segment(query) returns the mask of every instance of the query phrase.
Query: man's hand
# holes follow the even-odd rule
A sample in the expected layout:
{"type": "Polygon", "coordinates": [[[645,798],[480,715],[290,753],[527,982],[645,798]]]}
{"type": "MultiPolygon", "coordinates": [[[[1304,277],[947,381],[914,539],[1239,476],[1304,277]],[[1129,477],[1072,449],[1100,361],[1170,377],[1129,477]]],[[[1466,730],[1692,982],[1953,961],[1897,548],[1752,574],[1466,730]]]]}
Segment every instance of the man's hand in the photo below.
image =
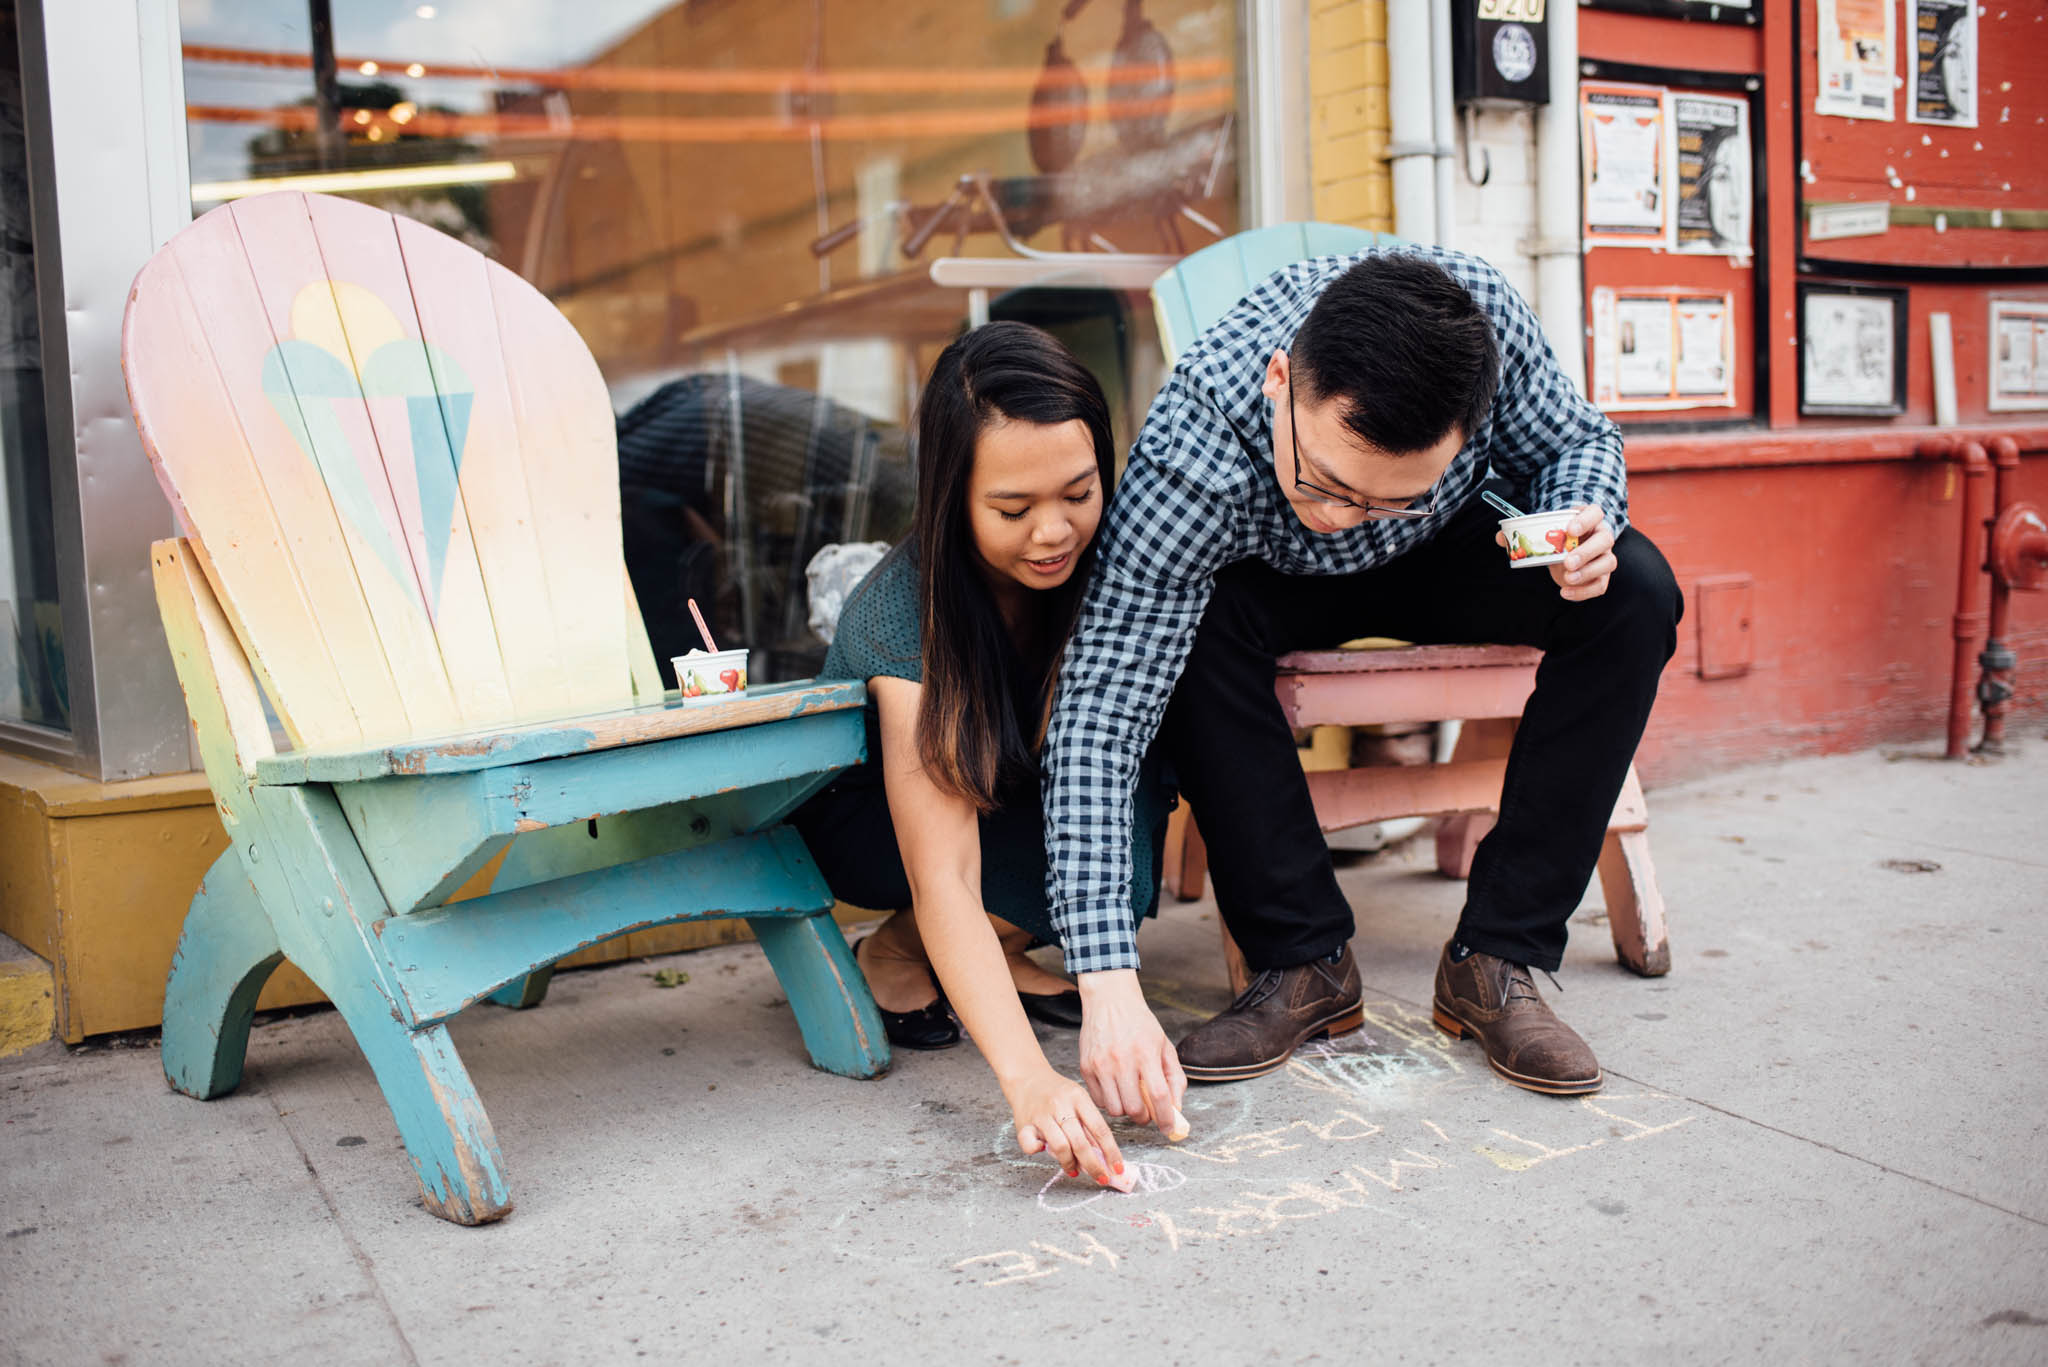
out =
{"type": "MultiPolygon", "coordinates": [[[[1567,601],[1584,601],[1603,595],[1618,564],[1612,552],[1615,538],[1601,508],[1596,505],[1585,505],[1578,509],[1566,529],[1567,538],[1577,538],[1576,548],[1569,552],[1564,560],[1546,566],[1567,601]]],[[[1506,547],[1505,532],[1496,532],[1496,544],[1506,547]]]]}
{"type": "Polygon", "coordinates": [[[1185,1122],[1179,1110],[1187,1085],[1176,1051],[1145,1002],[1134,969],[1080,974],[1083,1016],[1079,1048],[1080,1072],[1091,1096],[1105,1112],[1156,1126],[1170,1141],[1185,1137],[1185,1122]]]}

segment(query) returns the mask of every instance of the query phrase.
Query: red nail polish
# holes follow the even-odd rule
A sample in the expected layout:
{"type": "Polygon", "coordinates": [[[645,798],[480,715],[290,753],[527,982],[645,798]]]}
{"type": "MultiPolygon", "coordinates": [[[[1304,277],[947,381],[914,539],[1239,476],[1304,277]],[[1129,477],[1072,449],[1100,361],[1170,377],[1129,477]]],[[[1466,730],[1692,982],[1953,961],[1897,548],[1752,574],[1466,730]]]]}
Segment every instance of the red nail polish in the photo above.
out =
{"type": "Polygon", "coordinates": [[[1116,1164],[1115,1170],[1116,1174],[1121,1175],[1125,1172],[1124,1164],[1121,1161],[1116,1164]]]}

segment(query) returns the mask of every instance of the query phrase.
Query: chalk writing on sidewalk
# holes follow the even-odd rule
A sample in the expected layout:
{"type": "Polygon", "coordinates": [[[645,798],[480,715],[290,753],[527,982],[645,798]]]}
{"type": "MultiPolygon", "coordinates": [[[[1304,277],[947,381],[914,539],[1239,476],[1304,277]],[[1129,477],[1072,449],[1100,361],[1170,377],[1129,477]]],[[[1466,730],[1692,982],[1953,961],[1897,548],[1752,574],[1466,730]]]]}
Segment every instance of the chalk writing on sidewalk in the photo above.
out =
{"type": "Polygon", "coordinates": [[[1030,1220],[1055,1222],[1056,1229],[1019,1228],[1008,1246],[951,1262],[967,1284],[990,1288],[1083,1274],[1114,1275],[1136,1258],[1177,1255],[1328,1219],[1387,1218],[1418,1225],[1433,1191],[1464,1181],[1498,1181],[1557,1161],[1598,1162],[1601,1154],[1679,1131],[1698,1115],[1683,1099],[1652,1091],[1615,1093],[1537,1106],[1482,1067],[1468,1067],[1430,1027],[1426,1016],[1391,1003],[1372,1004],[1365,1033],[1301,1050],[1284,1071],[1252,1083],[1191,1092],[1187,1107],[1197,1140],[1169,1147],[1143,1129],[1119,1128],[1126,1160],[1137,1165],[1138,1189],[1126,1195],[1063,1174],[1042,1157],[1018,1155],[1007,1127],[994,1140],[1005,1162],[1047,1171],[1030,1220]],[[1258,1112],[1294,1109],[1298,1117],[1276,1124],[1258,1112]],[[1299,1102],[1322,1097],[1325,1108],[1300,1116],[1299,1102]]]}

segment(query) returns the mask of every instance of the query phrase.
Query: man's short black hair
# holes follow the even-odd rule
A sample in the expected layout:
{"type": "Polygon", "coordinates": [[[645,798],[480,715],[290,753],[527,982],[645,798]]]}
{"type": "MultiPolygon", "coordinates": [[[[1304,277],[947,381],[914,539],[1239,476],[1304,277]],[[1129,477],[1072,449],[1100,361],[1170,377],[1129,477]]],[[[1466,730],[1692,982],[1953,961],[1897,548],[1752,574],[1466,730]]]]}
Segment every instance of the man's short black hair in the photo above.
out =
{"type": "Polygon", "coordinates": [[[1303,399],[1338,401],[1346,425],[1366,443],[1389,454],[1411,454],[1433,447],[1455,428],[1469,437],[1485,419],[1499,383],[1500,357],[1492,326],[1469,292],[1432,261],[1406,252],[1367,256],[1326,287],[1296,335],[1290,353],[1290,383],[1300,384],[1303,399]]]}

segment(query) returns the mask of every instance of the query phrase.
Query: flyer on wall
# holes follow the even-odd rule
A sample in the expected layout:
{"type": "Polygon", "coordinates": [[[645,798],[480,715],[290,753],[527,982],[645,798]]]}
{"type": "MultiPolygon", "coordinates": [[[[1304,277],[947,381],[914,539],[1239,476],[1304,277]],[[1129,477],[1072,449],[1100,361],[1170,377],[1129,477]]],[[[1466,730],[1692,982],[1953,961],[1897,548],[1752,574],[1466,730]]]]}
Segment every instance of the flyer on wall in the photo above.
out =
{"type": "Polygon", "coordinates": [[[1680,94],[1670,96],[1676,153],[1676,202],[1671,246],[1678,252],[1748,256],[1752,251],[1752,170],[1747,101],[1741,98],[1680,94]]]}
{"type": "Polygon", "coordinates": [[[1659,87],[1586,82],[1581,84],[1583,243],[1587,246],[1666,246],[1667,128],[1663,90],[1659,87]]]}
{"type": "Polygon", "coordinates": [[[1815,109],[1817,114],[1891,121],[1894,117],[1894,20],[1892,0],[1818,0],[1817,36],[1819,80],[1815,109]]]}
{"type": "Polygon", "coordinates": [[[2048,300],[1992,299],[1990,306],[1990,330],[1993,351],[1988,408],[1997,411],[2048,409],[2048,300]]]}
{"type": "Polygon", "coordinates": [[[1674,329],[1678,345],[1673,377],[1673,393],[1700,403],[1731,406],[1734,402],[1732,374],[1732,341],[1730,321],[1730,300],[1725,296],[1690,296],[1673,300],[1674,329]]]}
{"type": "Polygon", "coordinates": [[[1595,405],[1607,411],[1644,411],[1734,406],[1732,296],[1674,286],[1661,288],[1597,288],[1593,291],[1592,328],[1592,395],[1595,405]]]}
{"type": "Polygon", "coordinates": [[[1890,297],[1816,291],[1805,296],[1801,335],[1804,367],[1802,401],[1807,408],[1882,409],[1894,398],[1896,337],[1894,325],[1895,305],[1890,297]]]}
{"type": "Polygon", "coordinates": [[[1978,125],[1976,102],[1977,72],[1977,7],[1973,0],[1907,0],[1910,51],[1912,55],[1910,84],[1907,95],[1907,115],[1910,122],[1974,128],[1978,125]]]}

